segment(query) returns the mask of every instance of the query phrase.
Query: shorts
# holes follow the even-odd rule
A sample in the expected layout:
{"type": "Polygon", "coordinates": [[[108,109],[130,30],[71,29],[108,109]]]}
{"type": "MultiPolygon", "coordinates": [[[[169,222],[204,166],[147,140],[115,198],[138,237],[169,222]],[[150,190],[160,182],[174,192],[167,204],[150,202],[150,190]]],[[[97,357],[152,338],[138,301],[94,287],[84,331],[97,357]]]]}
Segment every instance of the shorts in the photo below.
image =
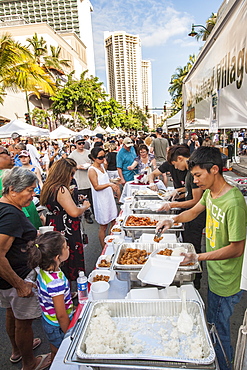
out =
{"type": "Polygon", "coordinates": [[[38,298],[37,291],[33,288],[34,296],[27,298],[22,298],[17,295],[17,291],[14,287],[4,290],[0,290],[0,307],[5,308],[11,308],[13,312],[15,318],[20,320],[35,319],[41,316],[41,310],[38,298]]]}
{"type": "Polygon", "coordinates": [[[58,349],[63,340],[65,335],[60,326],[55,326],[51,324],[49,324],[42,316],[42,322],[43,328],[46,334],[47,338],[49,342],[50,343],[58,349]]]}

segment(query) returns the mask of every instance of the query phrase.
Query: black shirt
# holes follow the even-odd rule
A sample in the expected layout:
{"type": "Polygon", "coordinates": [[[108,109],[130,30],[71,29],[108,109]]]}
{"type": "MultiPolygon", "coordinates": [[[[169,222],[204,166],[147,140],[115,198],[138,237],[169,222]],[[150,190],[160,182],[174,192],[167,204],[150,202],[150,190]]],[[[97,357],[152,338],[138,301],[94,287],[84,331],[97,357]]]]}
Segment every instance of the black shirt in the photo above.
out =
{"type": "Polygon", "coordinates": [[[192,190],[199,187],[193,182],[193,177],[190,172],[189,170],[188,172],[185,179],[185,183],[186,191],[185,198],[186,202],[188,200],[194,199],[193,198],[192,190]]]}
{"type": "Polygon", "coordinates": [[[117,170],[116,161],[117,152],[109,152],[108,154],[107,152],[106,159],[108,164],[107,169],[107,170],[112,171],[113,171],[117,170]]]}
{"type": "Polygon", "coordinates": [[[173,180],[174,188],[180,188],[185,186],[185,179],[187,172],[187,170],[181,171],[177,169],[171,164],[167,161],[166,161],[157,169],[162,173],[170,172],[173,180]]]}
{"type": "MultiPolygon", "coordinates": [[[[27,265],[27,256],[26,247],[28,242],[35,239],[37,234],[37,230],[31,223],[22,211],[12,205],[0,202],[0,234],[8,235],[15,238],[9,250],[6,255],[6,257],[15,273],[23,279],[28,275],[31,270],[27,265]]],[[[12,287],[7,281],[0,277],[0,289],[8,289],[12,287]]]]}

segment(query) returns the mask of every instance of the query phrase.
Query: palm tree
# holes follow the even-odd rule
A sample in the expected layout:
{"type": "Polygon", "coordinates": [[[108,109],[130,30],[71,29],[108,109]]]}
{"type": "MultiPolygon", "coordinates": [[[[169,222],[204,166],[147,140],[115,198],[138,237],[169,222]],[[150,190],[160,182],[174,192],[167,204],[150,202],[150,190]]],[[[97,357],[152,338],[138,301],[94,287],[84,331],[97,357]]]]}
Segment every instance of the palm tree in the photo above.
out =
{"type": "Polygon", "coordinates": [[[60,46],[56,47],[55,47],[51,45],[50,46],[51,55],[45,56],[44,59],[44,67],[48,69],[55,69],[59,71],[63,74],[64,73],[62,69],[62,67],[70,67],[71,63],[71,61],[66,59],[60,59],[60,55],[62,50],[60,46]]]}
{"type": "Polygon", "coordinates": [[[2,102],[3,100],[3,92],[7,89],[11,89],[14,91],[33,92],[39,97],[42,90],[48,94],[53,94],[55,90],[55,86],[50,77],[36,62],[29,49],[28,48],[13,40],[9,34],[4,34],[0,39],[0,91],[2,102]]]}
{"type": "Polygon", "coordinates": [[[208,18],[206,22],[206,26],[205,28],[201,28],[197,31],[197,35],[195,36],[197,40],[201,40],[206,41],[206,40],[209,36],[217,21],[217,13],[212,13],[210,17],[208,18]]]}
{"type": "Polygon", "coordinates": [[[186,66],[177,68],[175,73],[171,76],[171,85],[168,90],[170,94],[172,97],[172,105],[174,109],[175,109],[174,114],[182,108],[182,93],[183,81],[194,64],[196,60],[196,58],[194,54],[189,56],[189,60],[186,65],[186,66]]]}
{"type": "Polygon", "coordinates": [[[42,57],[44,57],[47,53],[47,43],[45,39],[41,36],[39,39],[37,34],[36,32],[32,38],[28,38],[25,40],[29,42],[29,43],[28,47],[32,46],[34,57],[36,61],[40,66],[41,64],[42,57]]]}

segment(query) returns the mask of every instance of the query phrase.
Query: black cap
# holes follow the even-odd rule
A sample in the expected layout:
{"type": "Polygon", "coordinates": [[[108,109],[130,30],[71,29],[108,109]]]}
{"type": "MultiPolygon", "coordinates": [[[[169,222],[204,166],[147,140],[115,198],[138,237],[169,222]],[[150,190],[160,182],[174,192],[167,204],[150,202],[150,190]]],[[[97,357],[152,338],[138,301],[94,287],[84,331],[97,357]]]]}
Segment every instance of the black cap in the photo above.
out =
{"type": "Polygon", "coordinates": [[[162,133],[163,131],[164,130],[160,127],[159,126],[156,130],[157,133],[162,133]]]}
{"type": "Polygon", "coordinates": [[[99,133],[98,132],[95,136],[100,139],[103,140],[103,134],[99,133]]]}

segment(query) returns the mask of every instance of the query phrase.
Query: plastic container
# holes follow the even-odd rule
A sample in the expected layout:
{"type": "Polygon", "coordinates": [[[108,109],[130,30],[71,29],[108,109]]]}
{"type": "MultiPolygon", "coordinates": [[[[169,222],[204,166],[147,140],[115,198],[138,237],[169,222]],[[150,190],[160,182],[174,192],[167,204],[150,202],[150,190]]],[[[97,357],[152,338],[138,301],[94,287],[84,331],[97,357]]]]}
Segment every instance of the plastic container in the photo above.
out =
{"type": "Polygon", "coordinates": [[[78,302],[81,304],[85,303],[85,302],[88,298],[88,282],[87,278],[84,273],[84,271],[79,271],[79,276],[77,279],[78,298],[78,302]]]}
{"type": "Polygon", "coordinates": [[[92,283],[91,288],[91,292],[93,300],[107,299],[108,297],[108,293],[110,286],[111,285],[107,282],[103,281],[100,281],[92,283]]]}
{"type": "Polygon", "coordinates": [[[39,233],[42,234],[43,234],[50,231],[54,231],[54,226],[41,226],[43,227],[39,227],[39,233]]]}

